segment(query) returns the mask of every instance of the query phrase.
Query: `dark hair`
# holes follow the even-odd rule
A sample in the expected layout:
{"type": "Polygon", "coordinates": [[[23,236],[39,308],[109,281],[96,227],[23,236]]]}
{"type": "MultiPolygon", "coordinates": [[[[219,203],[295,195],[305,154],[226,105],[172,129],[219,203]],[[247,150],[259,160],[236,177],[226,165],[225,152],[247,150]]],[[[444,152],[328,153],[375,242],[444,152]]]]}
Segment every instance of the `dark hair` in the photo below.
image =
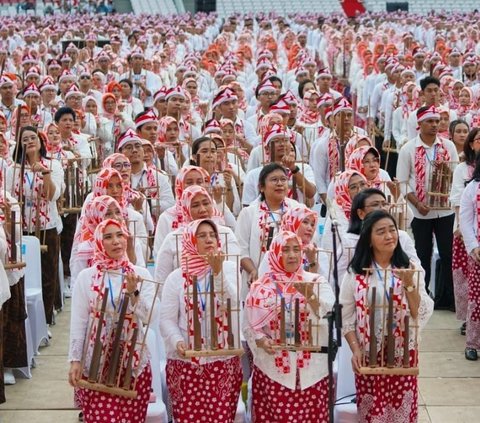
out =
{"type": "Polygon", "coordinates": [[[477,155],[471,146],[471,144],[473,144],[475,138],[480,131],[480,127],[475,127],[470,130],[470,131],[464,144],[463,149],[466,164],[471,165],[475,165],[475,162],[477,155]]]}
{"type": "Polygon", "coordinates": [[[216,235],[217,241],[219,238],[219,232],[217,227],[213,220],[209,219],[203,219],[198,223],[197,230],[201,224],[207,224],[211,226],[211,227],[214,231],[216,235]]]}
{"type": "MultiPolygon", "coordinates": [[[[394,218],[387,212],[383,210],[377,210],[368,214],[364,220],[359,239],[352,259],[349,265],[350,270],[357,274],[365,275],[366,273],[365,268],[371,267],[374,259],[373,256],[371,242],[372,229],[375,224],[382,219],[387,218],[393,222],[398,232],[398,228],[394,218]]],[[[397,268],[408,268],[410,263],[408,257],[403,250],[399,242],[398,241],[391,259],[391,266],[397,268]]]]}
{"type": "Polygon", "coordinates": [[[62,107],[58,109],[54,116],[54,119],[55,123],[58,123],[63,116],[68,114],[72,115],[74,122],[76,119],[76,114],[74,110],[72,108],[68,107],[62,107]]]}
{"type": "MultiPolygon", "coordinates": [[[[281,170],[286,176],[288,174],[287,173],[286,169],[282,166],[276,163],[270,163],[266,165],[265,165],[260,172],[259,176],[259,180],[258,184],[259,188],[261,187],[265,187],[266,181],[267,176],[273,172],[277,170],[281,170]]],[[[262,201],[265,200],[265,195],[261,191],[260,196],[262,201]]]]}
{"type": "Polygon", "coordinates": [[[47,158],[47,153],[46,149],[44,136],[38,131],[36,127],[30,126],[25,126],[21,128],[19,135],[19,141],[16,145],[13,154],[13,156],[16,162],[17,163],[21,164],[24,157],[23,143],[21,141],[23,134],[27,131],[31,131],[35,133],[38,137],[40,141],[40,149],[39,153],[42,158],[47,158]]]}
{"type": "Polygon", "coordinates": [[[472,179],[469,181],[467,183],[473,180],[480,182],[480,154],[477,154],[475,160],[475,168],[472,175],[472,179]]]}
{"type": "Polygon", "coordinates": [[[198,138],[193,142],[192,147],[190,162],[189,164],[192,165],[197,166],[201,166],[196,162],[199,160],[194,160],[193,157],[197,155],[201,144],[207,141],[211,141],[215,146],[215,149],[217,149],[217,145],[215,144],[214,140],[207,136],[203,136],[199,138],[198,138]]]}
{"type": "Polygon", "coordinates": [[[437,78],[430,76],[428,76],[420,80],[420,87],[423,92],[429,84],[434,84],[440,87],[440,82],[437,78]]]}
{"type": "Polygon", "coordinates": [[[366,200],[370,197],[376,194],[380,195],[386,199],[385,193],[378,189],[374,188],[368,188],[356,194],[352,201],[350,218],[348,231],[346,232],[359,235],[363,224],[363,221],[359,218],[358,214],[358,210],[364,208],[366,200]]]}
{"type": "MultiPolygon", "coordinates": [[[[134,119],[135,121],[139,118],[143,116],[148,113],[149,113],[149,110],[145,110],[141,112],[136,115],[134,119]]],[[[146,124],[143,124],[137,127],[137,133],[139,128],[141,131],[141,128],[146,124]]]]}
{"type": "Polygon", "coordinates": [[[275,82],[279,82],[280,84],[281,89],[283,87],[283,83],[281,79],[277,76],[273,75],[268,78],[268,80],[273,83],[275,82]]]}
{"type": "Polygon", "coordinates": [[[310,83],[314,85],[315,88],[316,86],[315,82],[309,79],[307,79],[299,83],[298,89],[298,93],[301,99],[305,98],[304,97],[304,88],[306,84],[310,83]]]}
{"type": "Polygon", "coordinates": [[[121,80],[120,79],[119,84],[124,83],[128,84],[131,90],[132,88],[133,90],[133,84],[131,80],[126,78],[125,78],[121,80]]]}
{"type": "Polygon", "coordinates": [[[455,119],[457,120],[452,121],[449,126],[449,132],[450,138],[453,142],[453,140],[455,130],[458,125],[463,124],[467,126],[467,130],[469,131],[470,130],[469,125],[465,120],[459,119],[455,119]]]}

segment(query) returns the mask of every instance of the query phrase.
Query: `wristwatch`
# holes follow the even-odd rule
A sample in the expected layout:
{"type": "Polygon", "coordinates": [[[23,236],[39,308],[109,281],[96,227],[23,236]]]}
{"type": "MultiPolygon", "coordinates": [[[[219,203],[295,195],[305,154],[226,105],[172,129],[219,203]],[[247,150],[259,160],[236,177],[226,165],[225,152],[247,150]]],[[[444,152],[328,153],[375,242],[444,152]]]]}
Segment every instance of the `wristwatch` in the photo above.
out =
{"type": "Polygon", "coordinates": [[[297,166],[295,166],[294,170],[290,171],[293,173],[291,174],[295,174],[299,172],[300,170],[301,169],[297,166]]]}
{"type": "Polygon", "coordinates": [[[415,289],[414,285],[410,285],[408,286],[404,286],[405,291],[409,293],[412,293],[415,289]]]}

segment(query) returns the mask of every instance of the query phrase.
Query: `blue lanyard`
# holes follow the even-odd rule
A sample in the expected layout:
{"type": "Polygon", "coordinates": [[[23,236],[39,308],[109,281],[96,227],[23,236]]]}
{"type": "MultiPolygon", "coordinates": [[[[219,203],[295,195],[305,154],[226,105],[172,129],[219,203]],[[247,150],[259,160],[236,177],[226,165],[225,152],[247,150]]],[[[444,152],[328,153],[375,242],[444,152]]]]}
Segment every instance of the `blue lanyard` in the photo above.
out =
{"type": "Polygon", "coordinates": [[[31,191],[33,190],[33,185],[35,177],[33,176],[31,181],[30,182],[30,177],[28,172],[25,172],[25,175],[27,179],[27,182],[31,191]]]}
{"type": "MultiPolygon", "coordinates": [[[[275,283],[276,290],[280,298],[284,298],[283,292],[282,291],[279,286],[277,282],[273,282],[275,283]]],[[[288,311],[292,310],[291,309],[291,301],[287,304],[286,298],[285,300],[285,306],[288,311]]]]}
{"type": "MultiPolygon", "coordinates": [[[[374,262],[375,269],[380,283],[381,280],[383,284],[383,278],[377,264],[374,262]]],[[[394,288],[395,282],[395,278],[393,273],[393,269],[392,267],[390,286],[392,288],[394,288]]],[[[385,293],[386,296],[388,302],[389,299],[389,292],[386,288],[385,293]]]]}
{"type": "MultiPolygon", "coordinates": [[[[270,209],[267,203],[265,202],[266,205],[269,211],[269,213],[274,223],[276,223],[277,222],[275,218],[274,214],[270,209]]],[[[281,213],[280,220],[283,215],[284,209],[284,203],[282,202],[280,210],[280,215],[281,213]]]]}
{"type": "MultiPolygon", "coordinates": [[[[210,271],[205,277],[206,282],[205,283],[205,292],[204,297],[200,294],[199,295],[202,311],[205,312],[206,306],[206,298],[208,294],[210,287],[210,271]]],[[[197,291],[201,294],[201,288],[199,283],[197,279],[197,291]]]]}
{"type": "MultiPolygon", "coordinates": [[[[108,278],[109,290],[109,294],[111,303],[114,310],[116,310],[116,305],[114,301],[113,294],[113,290],[111,281],[109,273],[107,271],[108,278]]],[[[121,298],[120,307],[121,309],[121,305],[123,301],[123,298],[121,298]]],[[[123,278],[123,268],[122,270],[122,280],[123,278]]]]}
{"type": "Polygon", "coordinates": [[[431,167],[431,165],[432,161],[436,161],[437,152],[438,144],[436,144],[432,147],[434,147],[433,159],[430,159],[428,154],[426,150],[425,152],[425,155],[431,167]]]}
{"type": "Polygon", "coordinates": [[[218,174],[219,173],[215,172],[211,175],[210,180],[210,185],[213,187],[215,183],[218,179],[218,174]]]}

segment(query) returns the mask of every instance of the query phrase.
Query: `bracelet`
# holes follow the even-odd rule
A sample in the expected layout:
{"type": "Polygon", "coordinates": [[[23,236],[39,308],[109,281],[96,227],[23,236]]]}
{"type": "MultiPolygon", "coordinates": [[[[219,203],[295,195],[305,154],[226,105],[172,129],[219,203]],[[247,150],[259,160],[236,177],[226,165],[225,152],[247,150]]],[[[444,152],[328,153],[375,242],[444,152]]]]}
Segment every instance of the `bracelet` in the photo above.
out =
{"type": "Polygon", "coordinates": [[[297,166],[295,166],[294,170],[291,171],[293,175],[298,173],[300,170],[301,169],[297,166]]]}
{"type": "Polygon", "coordinates": [[[317,261],[312,261],[314,262],[309,263],[309,268],[311,268],[315,267],[317,263],[315,262],[317,261]]]}
{"type": "Polygon", "coordinates": [[[51,173],[51,171],[49,170],[47,171],[41,172],[42,175],[46,175],[51,173]]]}
{"type": "Polygon", "coordinates": [[[351,347],[356,344],[358,344],[358,342],[356,341],[351,341],[353,342],[349,343],[350,347],[351,347]]]}

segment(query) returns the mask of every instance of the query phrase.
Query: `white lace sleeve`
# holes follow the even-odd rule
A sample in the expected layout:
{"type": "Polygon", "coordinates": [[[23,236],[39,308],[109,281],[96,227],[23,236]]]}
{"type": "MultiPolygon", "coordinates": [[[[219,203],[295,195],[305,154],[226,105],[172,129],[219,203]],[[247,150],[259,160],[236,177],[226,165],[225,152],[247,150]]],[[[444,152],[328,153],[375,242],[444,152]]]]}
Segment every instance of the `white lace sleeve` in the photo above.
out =
{"type": "Polygon", "coordinates": [[[70,341],[69,354],[68,360],[69,362],[76,361],[81,361],[82,357],[84,344],[84,340],[82,339],[75,339],[70,341]]]}
{"type": "Polygon", "coordinates": [[[342,331],[343,335],[356,330],[356,307],[354,295],[355,283],[355,276],[353,273],[347,272],[344,277],[341,285],[340,292],[340,296],[339,300],[342,305],[342,325],[343,323],[342,331]]]}
{"type": "MultiPolygon", "coordinates": [[[[420,268],[419,277],[419,288],[420,302],[418,312],[417,322],[419,326],[419,330],[422,331],[425,327],[433,313],[434,306],[434,302],[431,298],[426,291],[425,285],[424,272],[422,268],[420,268]]],[[[417,270],[420,267],[416,266],[417,270]]]]}

